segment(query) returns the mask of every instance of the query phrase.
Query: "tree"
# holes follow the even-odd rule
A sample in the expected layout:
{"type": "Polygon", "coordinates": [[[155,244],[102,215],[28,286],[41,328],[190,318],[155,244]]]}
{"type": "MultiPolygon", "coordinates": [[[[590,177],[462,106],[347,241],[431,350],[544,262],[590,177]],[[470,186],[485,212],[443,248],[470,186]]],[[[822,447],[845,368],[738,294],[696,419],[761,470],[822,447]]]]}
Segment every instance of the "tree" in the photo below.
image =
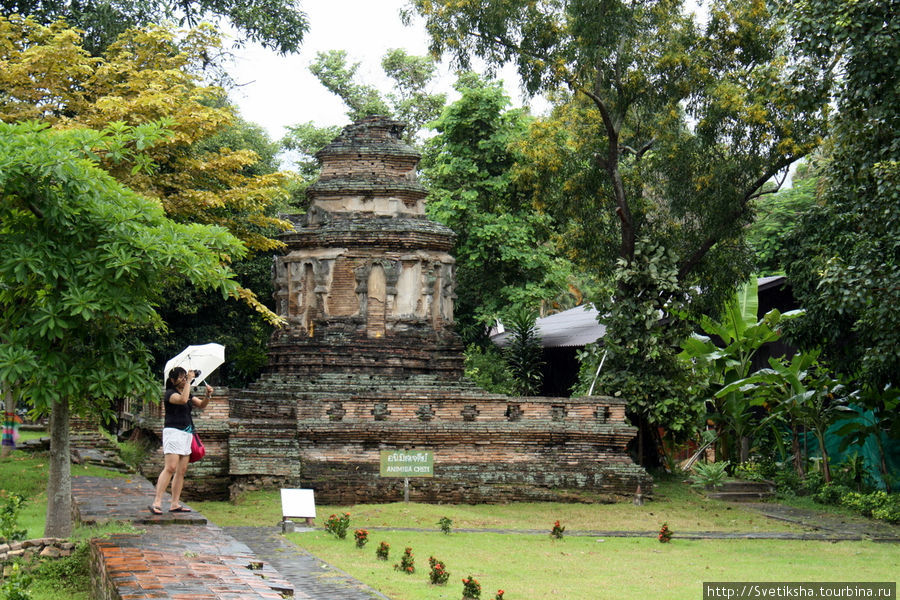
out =
{"type": "MultiPolygon", "coordinates": [[[[60,129],[81,126],[100,130],[110,122],[121,122],[124,127],[167,118],[173,135],[142,152],[123,157],[115,148],[101,157],[103,167],[126,186],[161,202],[167,214],[180,222],[223,225],[254,251],[277,249],[281,243],[269,237],[274,229],[289,226],[273,214],[276,206],[286,198],[283,174],[254,172],[260,156],[248,149],[233,149],[212,140],[235,123],[235,113],[221,89],[202,85],[196,73],[207,54],[219,45],[218,37],[206,27],[192,30],[179,37],[168,29],[128,30],[99,57],[91,57],[83,46],[79,33],[59,22],[45,27],[30,19],[0,18],[0,119],[9,122],[38,119],[60,129]],[[145,166],[150,163],[158,165],[151,173],[145,166]]],[[[270,320],[278,320],[249,290],[241,289],[240,296],[270,320]]]]}
{"type": "Polygon", "coordinates": [[[793,178],[791,187],[781,190],[774,194],[761,196],[753,203],[754,219],[747,232],[747,242],[755,254],[756,273],[761,276],[783,274],[785,270],[785,260],[791,253],[789,247],[800,223],[799,216],[811,209],[816,202],[817,192],[821,180],[810,163],[804,162],[798,168],[793,178]]]}
{"type": "Polygon", "coordinates": [[[792,4],[794,29],[799,46],[822,64],[837,63],[841,75],[822,173],[823,180],[814,205],[803,217],[799,228],[790,241],[787,271],[796,297],[808,314],[789,332],[793,340],[803,347],[823,347],[823,355],[834,368],[859,383],[886,430],[898,431],[897,411],[891,411],[880,397],[900,386],[900,282],[900,146],[897,142],[900,120],[900,24],[896,18],[897,2],[890,0],[876,0],[858,3],[835,0],[792,4]]]}
{"type": "Polygon", "coordinates": [[[510,308],[504,315],[504,321],[510,332],[508,344],[504,349],[504,359],[513,378],[513,392],[518,395],[527,396],[536,395],[540,388],[542,380],[541,340],[536,326],[537,312],[522,306],[510,308]]]}
{"type": "MultiPolygon", "coordinates": [[[[446,102],[446,95],[428,92],[428,88],[436,76],[436,66],[432,57],[408,55],[403,49],[392,49],[387,51],[382,60],[382,68],[392,83],[393,91],[384,94],[375,86],[357,81],[360,63],[348,63],[347,51],[341,50],[319,52],[310,69],[324,87],[341,99],[348,108],[347,115],[352,122],[369,116],[378,115],[395,118],[408,124],[403,134],[405,143],[416,145],[422,128],[439,115],[446,102]]],[[[297,165],[304,179],[311,182],[318,176],[318,164],[314,158],[315,153],[329,143],[340,131],[340,127],[319,127],[310,122],[289,127],[289,132],[282,142],[285,148],[299,152],[300,156],[297,165]]]]}
{"type": "Polygon", "coordinates": [[[237,44],[252,41],[284,54],[297,51],[308,28],[307,19],[292,0],[97,0],[86,2],[75,0],[1,0],[0,14],[7,16],[15,14],[32,17],[36,22],[47,25],[63,19],[68,25],[85,31],[85,47],[93,56],[99,56],[122,34],[129,29],[169,21],[176,21],[182,26],[194,27],[206,20],[224,18],[243,35],[237,44]]]}
{"type": "Polygon", "coordinates": [[[118,152],[124,156],[157,143],[166,132],[157,125],[136,127],[114,124],[102,132],[81,129],[51,130],[44,124],[28,122],[19,124],[0,123],[0,377],[0,384],[16,388],[40,414],[50,413],[51,451],[45,536],[66,537],[71,533],[71,493],[68,429],[70,411],[80,414],[95,413],[116,396],[158,392],[158,375],[149,371],[147,350],[133,332],[160,323],[155,306],[164,294],[189,295],[195,287],[216,289],[226,297],[239,289],[224,261],[245,254],[242,244],[222,227],[176,223],[167,218],[158,202],[138,195],[112,178],[98,163],[98,156],[118,152]]]}
{"type": "MultiPolygon", "coordinates": [[[[700,26],[679,0],[659,0],[639,3],[615,0],[577,0],[573,2],[517,0],[414,1],[414,8],[425,18],[433,53],[450,52],[464,68],[475,55],[493,65],[514,62],[527,92],[558,94],[558,113],[546,124],[548,145],[533,144],[535,180],[546,182],[539,188],[557,190],[545,203],[548,207],[580,198],[599,224],[585,239],[605,237],[596,247],[613,251],[591,266],[616,283],[611,302],[618,305],[629,299],[655,302],[655,311],[675,325],[674,305],[694,315],[715,310],[750,272],[749,252],[743,240],[752,200],[765,191],[763,185],[817,146],[826,103],[825,74],[791,58],[782,20],[763,2],[712,1],[706,23],[700,26]],[[653,273],[627,274],[639,268],[655,269],[659,264],[638,258],[638,251],[653,253],[659,244],[674,267],[675,286],[653,273]],[[609,276],[617,258],[620,276],[609,276]]],[[[646,374],[618,352],[609,354],[609,371],[627,370],[636,382],[646,374]]],[[[675,347],[680,330],[657,343],[665,329],[645,331],[640,338],[656,347],[675,347]]],[[[620,320],[604,320],[609,332],[625,331],[643,316],[622,311],[620,320]]],[[[664,382],[675,354],[657,364],[664,382]]]]}
{"type": "Polygon", "coordinates": [[[512,145],[526,134],[529,117],[521,109],[507,110],[509,101],[498,82],[488,82],[473,74],[460,76],[455,86],[462,97],[446,108],[440,118],[432,124],[437,134],[426,143],[422,161],[423,181],[431,190],[426,207],[429,217],[450,227],[458,236],[452,253],[457,259],[457,299],[455,311],[456,329],[467,343],[484,342],[486,334],[502,310],[511,305],[536,305],[557,296],[573,282],[574,276],[569,262],[556,256],[552,219],[533,208],[530,195],[515,182],[512,169],[517,157],[512,145]]]}

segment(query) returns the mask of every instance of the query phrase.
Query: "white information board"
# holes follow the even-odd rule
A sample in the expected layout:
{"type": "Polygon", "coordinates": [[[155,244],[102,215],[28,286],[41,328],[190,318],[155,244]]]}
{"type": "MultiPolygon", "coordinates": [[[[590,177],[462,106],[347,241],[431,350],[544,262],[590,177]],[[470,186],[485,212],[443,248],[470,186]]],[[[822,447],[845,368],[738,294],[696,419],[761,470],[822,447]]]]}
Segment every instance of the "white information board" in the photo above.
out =
{"type": "Polygon", "coordinates": [[[316,514],[314,496],[314,490],[310,489],[281,489],[282,514],[284,518],[315,518],[316,514]]]}

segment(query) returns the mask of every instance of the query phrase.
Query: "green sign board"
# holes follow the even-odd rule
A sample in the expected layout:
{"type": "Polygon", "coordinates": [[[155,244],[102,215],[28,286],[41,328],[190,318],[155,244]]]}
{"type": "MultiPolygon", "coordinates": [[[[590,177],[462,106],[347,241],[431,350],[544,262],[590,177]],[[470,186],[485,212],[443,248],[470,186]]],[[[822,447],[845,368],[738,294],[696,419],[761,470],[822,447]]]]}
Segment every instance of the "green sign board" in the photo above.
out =
{"type": "Polygon", "coordinates": [[[380,477],[434,477],[434,457],[433,452],[427,451],[405,450],[398,450],[394,451],[381,451],[380,459],[380,477]]]}

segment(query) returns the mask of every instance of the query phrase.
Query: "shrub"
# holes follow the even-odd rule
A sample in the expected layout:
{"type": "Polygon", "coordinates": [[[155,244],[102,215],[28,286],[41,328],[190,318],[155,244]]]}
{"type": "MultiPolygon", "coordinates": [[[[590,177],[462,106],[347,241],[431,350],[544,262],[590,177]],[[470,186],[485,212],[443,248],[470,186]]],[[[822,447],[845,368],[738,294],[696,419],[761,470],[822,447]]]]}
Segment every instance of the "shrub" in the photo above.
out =
{"type": "Polygon", "coordinates": [[[118,452],[119,456],[123,462],[136,472],[140,471],[140,467],[149,456],[153,450],[148,442],[141,440],[128,440],[118,444],[118,452]]]}
{"type": "Polygon", "coordinates": [[[394,565],[394,569],[409,574],[415,573],[414,558],[410,547],[406,547],[404,553],[401,557],[400,563],[394,565]]]}
{"type": "Polygon", "coordinates": [[[13,493],[7,497],[5,505],[0,510],[0,542],[6,543],[23,539],[27,532],[25,529],[17,529],[18,514],[20,510],[26,502],[25,496],[13,493]]]}
{"type": "Polygon", "coordinates": [[[363,548],[368,541],[368,531],[364,529],[357,529],[354,533],[355,540],[357,548],[363,548]]]}
{"type": "Polygon", "coordinates": [[[463,587],[463,598],[466,600],[479,600],[481,595],[481,587],[477,580],[475,580],[471,575],[466,578],[462,579],[463,587]]]}
{"type": "Polygon", "coordinates": [[[18,563],[14,563],[10,570],[10,574],[4,578],[0,587],[0,592],[6,600],[31,600],[31,596],[28,591],[28,587],[32,584],[32,578],[18,563]]]}
{"type": "Polygon", "coordinates": [[[451,532],[452,520],[445,516],[444,516],[439,519],[438,524],[441,531],[445,534],[450,534],[451,532]]]}
{"type": "Polygon", "coordinates": [[[841,496],[840,504],[865,516],[888,521],[893,523],[900,522],[900,497],[879,490],[868,494],[852,491],[841,496]]]}
{"type": "Polygon", "coordinates": [[[565,527],[560,525],[560,520],[556,520],[551,530],[550,534],[553,538],[558,539],[562,539],[564,533],[565,527]]]}
{"type": "Polygon", "coordinates": [[[447,571],[444,563],[431,556],[429,559],[430,572],[429,577],[431,584],[438,585],[444,585],[448,580],[450,573],[447,571]]]}
{"type": "Polygon", "coordinates": [[[693,487],[707,488],[708,487],[716,488],[721,486],[724,482],[727,476],[726,470],[730,461],[721,461],[723,462],[705,463],[696,463],[693,468],[695,472],[691,477],[693,487]]]}
{"type": "Polygon", "coordinates": [[[733,473],[734,477],[749,481],[768,481],[774,479],[778,470],[777,464],[769,460],[762,460],[752,459],[734,467],[733,473]]]}
{"type": "Polygon", "coordinates": [[[671,540],[672,536],[672,532],[668,527],[667,523],[664,522],[658,534],[658,539],[660,543],[667,543],[671,540]]]}
{"type": "Polygon", "coordinates": [[[345,539],[350,521],[350,517],[349,513],[345,513],[339,517],[332,513],[326,522],[325,527],[326,531],[334,535],[340,539],[345,539]]]}
{"type": "Polygon", "coordinates": [[[844,485],[833,482],[830,482],[823,485],[813,496],[814,501],[821,504],[832,505],[837,505],[841,503],[841,498],[852,490],[844,485]]]}
{"type": "Polygon", "coordinates": [[[389,544],[383,541],[381,541],[379,546],[376,550],[376,557],[380,560],[388,560],[390,548],[389,544]]]}

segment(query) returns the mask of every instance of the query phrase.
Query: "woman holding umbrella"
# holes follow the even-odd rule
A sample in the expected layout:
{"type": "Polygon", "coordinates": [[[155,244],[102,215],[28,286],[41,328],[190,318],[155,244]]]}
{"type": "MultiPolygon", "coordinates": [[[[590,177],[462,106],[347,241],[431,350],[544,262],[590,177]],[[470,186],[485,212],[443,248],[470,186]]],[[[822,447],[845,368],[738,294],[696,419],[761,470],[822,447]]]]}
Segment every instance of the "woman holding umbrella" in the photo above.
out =
{"type": "Polygon", "coordinates": [[[202,409],[206,407],[210,400],[213,388],[206,383],[204,399],[199,399],[190,393],[191,381],[200,374],[194,371],[187,371],[181,367],[175,367],[169,371],[164,398],[165,417],[163,433],[163,449],[165,460],[164,467],[157,480],[155,500],[148,508],[152,514],[162,515],[161,501],[171,481],[171,503],[169,512],[191,512],[188,508],[181,504],[180,497],[189,460],[193,435],[193,427],[191,412],[193,406],[202,409]]]}

